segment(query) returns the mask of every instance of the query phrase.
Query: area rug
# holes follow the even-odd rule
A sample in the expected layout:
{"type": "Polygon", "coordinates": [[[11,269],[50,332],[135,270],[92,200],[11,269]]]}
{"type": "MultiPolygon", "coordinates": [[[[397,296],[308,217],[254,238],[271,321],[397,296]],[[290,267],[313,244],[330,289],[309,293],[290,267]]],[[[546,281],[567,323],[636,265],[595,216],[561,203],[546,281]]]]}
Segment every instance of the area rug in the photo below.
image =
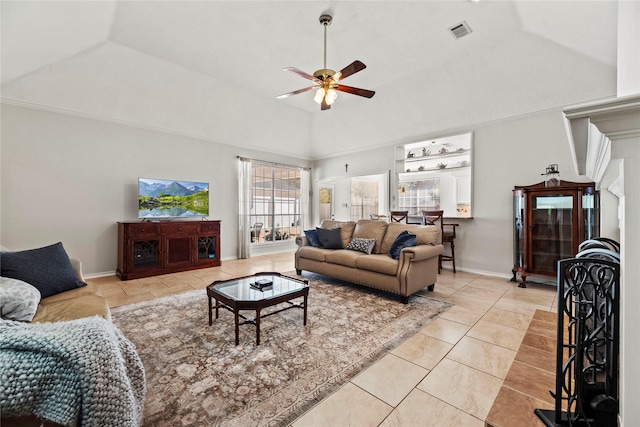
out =
{"type": "Polygon", "coordinates": [[[233,313],[220,310],[220,317],[208,325],[208,301],[205,290],[192,291],[151,301],[116,308],[112,310],[113,321],[136,346],[146,369],[147,387],[143,426],[278,426],[287,425],[352,378],[426,325],[448,308],[449,304],[417,295],[412,296],[408,304],[402,304],[397,296],[317,275],[304,274],[310,283],[307,326],[303,326],[303,313],[301,309],[290,309],[261,320],[261,344],[256,346],[254,325],[240,326],[240,345],[235,345],[233,313]]]}

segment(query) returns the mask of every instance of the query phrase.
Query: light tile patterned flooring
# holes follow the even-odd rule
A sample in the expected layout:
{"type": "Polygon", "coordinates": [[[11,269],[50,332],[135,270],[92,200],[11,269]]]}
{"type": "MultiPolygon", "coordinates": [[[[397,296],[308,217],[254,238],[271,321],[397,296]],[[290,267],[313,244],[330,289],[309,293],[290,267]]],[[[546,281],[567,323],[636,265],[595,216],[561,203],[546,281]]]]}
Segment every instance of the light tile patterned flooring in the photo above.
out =
{"type": "MultiPolygon", "coordinates": [[[[453,303],[453,307],[294,422],[292,427],[323,426],[379,426],[482,427],[497,394],[509,369],[535,310],[555,311],[556,294],[553,286],[532,283],[524,290],[505,279],[445,270],[439,276],[434,292],[422,291],[425,296],[453,303]]],[[[87,279],[98,286],[113,307],[156,298],[193,289],[204,289],[210,282],[266,271],[284,272],[294,270],[293,252],[223,262],[221,267],[172,274],[122,282],[116,276],[87,279]]],[[[531,425],[541,425],[533,419],[531,425]]]]}

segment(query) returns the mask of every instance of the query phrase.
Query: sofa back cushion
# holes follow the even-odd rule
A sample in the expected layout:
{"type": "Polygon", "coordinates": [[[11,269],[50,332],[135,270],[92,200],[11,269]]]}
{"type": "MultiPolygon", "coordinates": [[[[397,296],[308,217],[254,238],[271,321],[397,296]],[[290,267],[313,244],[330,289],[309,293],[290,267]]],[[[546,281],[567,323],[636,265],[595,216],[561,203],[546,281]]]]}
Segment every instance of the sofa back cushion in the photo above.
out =
{"type": "Polygon", "coordinates": [[[386,229],[386,232],[382,241],[379,253],[387,253],[400,233],[406,231],[417,236],[417,245],[425,244],[434,245],[441,243],[441,232],[440,227],[431,225],[426,226],[397,223],[389,223],[386,229]]]}
{"type": "Polygon", "coordinates": [[[365,239],[375,239],[375,245],[372,253],[377,254],[382,253],[380,250],[382,241],[388,224],[386,222],[377,220],[359,220],[356,225],[352,236],[365,239]]]}
{"type": "Polygon", "coordinates": [[[350,243],[354,229],[355,229],[356,223],[352,221],[343,221],[327,220],[323,220],[320,228],[326,229],[330,229],[341,228],[340,236],[341,235],[342,248],[346,247],[350,243]]]}

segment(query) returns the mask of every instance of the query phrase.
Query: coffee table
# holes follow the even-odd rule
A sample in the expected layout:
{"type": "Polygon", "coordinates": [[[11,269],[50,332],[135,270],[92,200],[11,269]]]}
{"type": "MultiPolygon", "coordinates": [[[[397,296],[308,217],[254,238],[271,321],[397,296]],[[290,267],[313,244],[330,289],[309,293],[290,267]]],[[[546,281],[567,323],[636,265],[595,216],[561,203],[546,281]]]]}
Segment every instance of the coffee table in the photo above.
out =
{"type": "Polygon", "coordinates": [[[307,324],[307,303],[309,290],[308,281],[289,277],[276,272],[264,272],[253,275],[229,280],[215,281],[206,288],[207,292],[209,308],[209,327],[213,322],[213,311],[215,307],[215,319],[219,318],[219,308],[224,308],[234,313],[235,323],[235,344],[239,345],[239,325],[244,324],[256,324],[256,345],[260,345],[260,319],[293,308],[302,308],[304,312],[303,319],[303,325],[307,324]],[[251,284],[259,280],[273,281],[272,286],[261,290],[253,288],[251,284]],[[287,302],[285,307],[265,314],[261,313],[262,309],[287,302]],[[255,318],[248,318],[239,313],[243,310],[255,311],[255,318]],[[303,298],[303,302],[291,302],[298,298],[303,298]],[[244,319],[241,323],[240,318],[244,319]]]}

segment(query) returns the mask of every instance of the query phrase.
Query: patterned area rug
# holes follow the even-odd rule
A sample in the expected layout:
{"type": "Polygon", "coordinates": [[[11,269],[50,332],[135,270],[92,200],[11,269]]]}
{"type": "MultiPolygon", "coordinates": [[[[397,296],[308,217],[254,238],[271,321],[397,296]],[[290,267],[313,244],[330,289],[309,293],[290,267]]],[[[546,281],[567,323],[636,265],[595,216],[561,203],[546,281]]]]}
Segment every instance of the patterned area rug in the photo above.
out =
{"type": "Polygon", "coordinates": [[[255,346],[255,326],[245,325],[240,326],[240,344],[236,347],[232,312],[220,310],[220,317],[208,326],[206,290],[192,291],[151,301],[116,308],[112,310],[114,322],[136,346],[146,369],[148,391],[145,402],[144,426],[195,426],[210,425],[233,426],[282,426],[291,422],[403,341],[432,321],[436,316],[449,308],[448,304],[417,295],[410,298],[409,304],[402,304],[396,296],[317,275],[304,274],[310,281],[310,288],[307,327],[303,326],[302,309],[291,309],[261,320],[261,345],[255,346]]]}

